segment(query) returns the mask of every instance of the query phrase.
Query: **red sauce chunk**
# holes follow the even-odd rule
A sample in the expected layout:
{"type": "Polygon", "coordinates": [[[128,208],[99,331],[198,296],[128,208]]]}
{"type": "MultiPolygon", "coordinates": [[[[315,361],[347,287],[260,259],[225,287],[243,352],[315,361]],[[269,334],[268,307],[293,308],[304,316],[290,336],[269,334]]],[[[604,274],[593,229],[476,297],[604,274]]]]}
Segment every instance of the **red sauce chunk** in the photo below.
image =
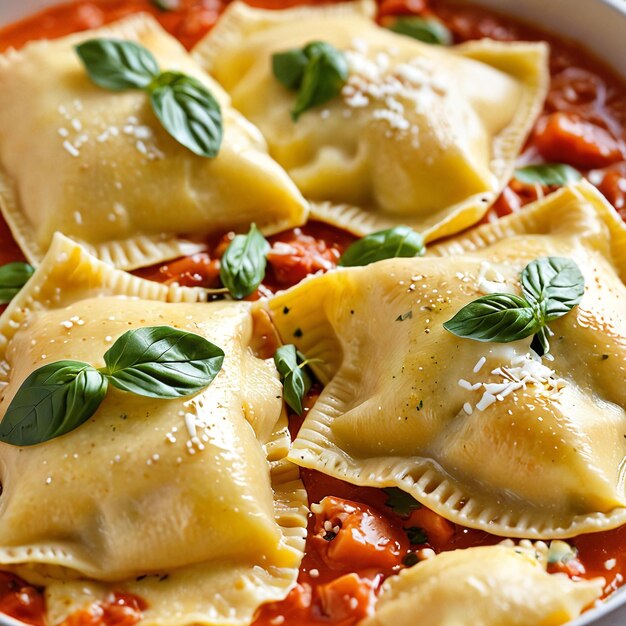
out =
{"type": "Polygon", "coordinates": [[[5,572],[0,572],[0,612],[7,614],[21,621],[34,626],[44,626],[45,622],[45,603],[43,590],[30,585],[13,574],[5,572]]]}
{"type": "MultiPolygon", "coordinates": [[[[311,507],[305,553],[297,584],[284,601],[262,606],[254,626],[292,625],[297,626],[354,626],[373,609],[381,584],[388,577],[442,551],[499,543],[503,538],[455,525],[424,506],[395,507],[389,491],[355,486],[305,468],[301,472],[311,507]]],[[[437,16],[450,30],[456,43],[488,36],[500,40],[547,40],[551,46],[551,84],[546,103],[520,158],[520,163],[562,162],[579,169],[626,218],[626,85],[605,67],[575,45],[485,10],[449,0],[379,0],[379,18],[383,25],[401,15],[437,16]]],[[[73,32],[95,28],[142,10],[155,16],[163,26],[189,49],[210,30],[227,4],[226,0],[178,0],[176,9],[164,12],[149,0],[80,0],[55,6],[0,31],[0,52],[12,46],[18,48],[31,40],[60,37],[73,32]]],[[[332,269],[355,237],[331,226],[312,221],[304,226],[271,236],[266,278],[250,300],[290,287],[310,275],[332,269]]],[[[552,565],[550,571],[563,572],[574,578],[603,576],[607,581],[606,596],[623,584],[626,571],[626,527],[612,531],[583,536],[568,540],[579,552],[569,563],[552,565]]],[[[235,234],[230,232],[209,241],[206,252],[136,271],[137,275],[159,282],[220,290],[220,259],[235,234]]],[[[105,602],[94,604],[69,617],[62,626],[133,626],[141,620],[146,604],[138,597],[114,592],[105,602]]],[[[44,626],[45,605],[43,591],[10,574],[0,572],[0,611],[34,626],[44,626]]],[[[515,212],[553,189],[511,180],[485,220],[515,212]]],[[[0,264],[24,259],[5,222],[0,217],[0,264]]],[[[254,321],[260,338],[257,353],[264,358],[271,358],[277,341],[269,321],[260,317],[254,321]]],[[[252,5],[275,9],[302,4],[305,0],[253,0],[252,5]]],[[[305,400],[305,416],[322,389],[315,385],[305,400]]],[[[295,436],[304,418],[291,414],[290,431],[295,436]]]]}
{"type": "Polygon", "coordinates": [[[94,603],[87,608],[73,614],[63,622],[62,626],[135,626],[143,617],[143,612],[148,605],[140,598],[131,594],[119,593],[113,593],[106,601],[94,603]]]}

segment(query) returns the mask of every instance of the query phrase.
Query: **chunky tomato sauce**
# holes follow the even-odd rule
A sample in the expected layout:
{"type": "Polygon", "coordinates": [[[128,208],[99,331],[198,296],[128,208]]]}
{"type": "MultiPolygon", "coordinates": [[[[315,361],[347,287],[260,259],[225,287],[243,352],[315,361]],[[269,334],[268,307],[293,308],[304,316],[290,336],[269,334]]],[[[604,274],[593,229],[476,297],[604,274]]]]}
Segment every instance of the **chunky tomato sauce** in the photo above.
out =
{"type": "MultiPolygon", "coordinates": [[[[498,543],[502,538],[453,524],[424,507],[401,511],[391,506],[390,494],[380,489],[357,487],[310,470],[301,470],[312,507],[305,554],[297,585],[284,601],[263,606],[254,626],[277,626],[281,624],[353,626],[368,612],[384,579],[440,551],[498,543]]],[[[457,5],[449,0],[379,0],[379,17],[383,24],[399,15],[435,15],[452,31],[456,43],[486,36],[501,40],[547,40],[551,45],[551,88],[544,108],[520,158],[520,163],[563,162],[578,168],[626,218],[626,86],[607,69],[575,45],[481,9],[457,5]]],[[[77,31],[94,28],[138,11],[148,11],[189,49],[213,26],[226,3],[222,0],[179,0],[175,10],[164,11],[148,0],[81,0],[59,5],[0,31],[0,50],[24,45],[29,40],[58,37],[77,31]]],[[[310,221],[306,226],[271,236],[267,277],[251,300],[297,283],[307,275],[331,269],[354,237],[327,225],[310,221]]],[[[626,567],[626,527],[612,531],[583,536],[569,541],[578,549],[578,558],[566,566],[553,568],[574,577],[605,577],[607,595],[623,584],[626,567]]],[[[215,289],[219,298],[219,260],[234,235],[230,233],[209,242],[207,252],[141,270],[135,273],[150,280],[215,289]]],[[[95,604],[69,618],[64,626],[132,626],[140,620],[145,606],[139,597],[113,593],[105,602],[95,604]]],[[[44,592],[10,574],[0,573],[0,610],[34,626],[44,626],[44,592]]],[[[511,181],[485,220],[514,212],[552,189],[511,181]]],[[[24,259],[4,221],[0,219],[0,264],[24,259]]],[[[303,0],[250,0],[253,5],[277,9],[298,4],[303,0]]],[[[272,344],[272,332],[265,320],[258,320],[267,352],[272,344]]],[[[291,415],[292,434],[296,433],[302,420],[291,415]]],[[[313,390],[308,397],[309,407],[320,390],[313,390]]]]}

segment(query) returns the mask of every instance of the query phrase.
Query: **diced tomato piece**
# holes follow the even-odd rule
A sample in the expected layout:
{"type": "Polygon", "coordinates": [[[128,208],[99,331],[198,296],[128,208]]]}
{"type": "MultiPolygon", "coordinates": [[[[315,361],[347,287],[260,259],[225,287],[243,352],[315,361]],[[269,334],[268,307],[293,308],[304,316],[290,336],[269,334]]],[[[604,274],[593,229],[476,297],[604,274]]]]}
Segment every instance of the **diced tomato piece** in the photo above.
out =
{"type": "MultiPolygon", "coordinates": [[[[502,217],[518,211],[525,205],[538,199],[541,191],[541,186],[531,185],[523,183],[515,179],[512,179],[494,204],[491,211],[498,217],[502,217]]],[[[489,214],[483,219],[483,223],[487,223],[490,219],[489,214]]],[[[544,191],[549,192],[550,188],[544,186],[544,191]]]]}
{"type": "Polygon", "coordinates": [[[104,602],[94,603],[87,608],[71,615],[63,622],[62,626],[135,626],[143,617],[142,611],[146,608],[146,604],[139,598],[130,594],[115,593],[104,602]]]}
{"type": "Polygon", "coordinates": [[[425,0],[382,0],[379,5],[379,17],[391,15],[403,15],[420,14],[425,10],[426,6],[425,0]]]}
{"type": "Polygon", "coordinates": [[[595,183],[598,188],[605,196],[612,205],[624,216],[626,215],[626,161],[614,165],[608,168],[590,173],[590,180],[595,183]]]}
{"type": "Polygon", "coordinates": [[[134,272],[140,277],[168,284],[177,283],[182,286],[193,287],[215,288],[220,285],[219,277],[220,267],[219,260],[205,253],[200,253],[187,257],[182,258],[157,266],[141,269],[134,272]]]}
{"type": "Polygon", "coordinates": [[[275,280],[280,286],[295,285],[311,273],[315,273],[321,270],[326,271],[335,267],[341,255],[336,248],[327,246],[325,241],[306,235],[298,233],[296,237],[287,241],[276,241],[267,256],[268,262],[272,269],[275,280]]]}
{"type": "Polygon", "coordinates": [[[430,509],[423,507],[412,511],[408,519],[405,524],[406,527],[417,527],[422,529],[426,535],[430,545],[440,549],[450,541],[455,531],[455,525],[443,517],[430,509]]]}
{"type": "Polygon", "coordinates": [[[540,120],[536,127],[534,136],[537,149],[547,161],[567,163],[583,169],[588,169],[604,167],[624,158],[621,145],[607,130],[582,119],[576,115],[558,112],[549,115],[540,120]]]}
{"type": "Polygon", "coordinates": [[[329,583],[319,586],[317,590],[323,614],[328,617],[330,622],[335,626],[343,626],[355,624],[370,613],[373,606],[374,595],[371,581],[359,577],[355,572],[340,577],[329,583]]]}
{"type": "Polygon", "coordinates": [[[193,6],[188,9],[186,15],[180,24],[176,32],[176,36],[182,41],[186,48],[190,49],[194,45],[205,35],[216,22],[219,16],[219,3],[212,3],[214,7],[193,6]]]}
{"type": "Polygon", "coordinates": [[[333,497],[325,497],[315,510],[316,518],[314,530],[316,544],[322,556],[330,566],[347,565],[354,570],[371,568],[390,569],[400,564],[403,556],[408,548],[408,540],[401,526],[369,506],[333,497]]]}

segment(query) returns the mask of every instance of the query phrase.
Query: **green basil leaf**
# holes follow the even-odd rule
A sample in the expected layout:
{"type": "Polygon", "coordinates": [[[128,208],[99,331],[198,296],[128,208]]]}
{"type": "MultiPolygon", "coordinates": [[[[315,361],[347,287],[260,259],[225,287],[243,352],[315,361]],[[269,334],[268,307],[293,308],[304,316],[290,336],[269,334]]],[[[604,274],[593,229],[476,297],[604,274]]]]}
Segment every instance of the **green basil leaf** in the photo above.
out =
{"type": "Polygon", "coordinates": [[[171,11],[179,9],[181,6],[180,0],[151,0],[151,2],[154,6],[163,11],[171,11]]]}
{"type": "Polygon", "coordinates": [[[267,263],[266,256],[271,246],[253,223],[247,235],[238,235],[234,238],[221,259],[220,276],[222,283],[235,299],[241,299],[253,293],[264,278],[267,263]]]}
{"type": "Polygon", "coordinates": [[[547,323],[564,315],[580,303],[584,293],[584,278],[577,264],[571,259],[559,257],[544,257],[531,262],[526,266],[521,275],[522,292],[530,304],[539,308],[543,321],[547,323]]]}
{"type": "Polygon", "coordinates": [[[534,336],[530,345],[531,349],[535,351],[540,357],[549,352],[550,348],[549,341],[549,337],[553,334],[547,326],[542,326],[537,332],[534,336]]]}
{"type": "Polygon", "coordinates": [[[28,446],[40,444],[70,432],[85,422],[96,412],[107,392],[107,380],[103,375],[87,363],[67,360],[48,364],[36,370],[27,377],[12,400],[0,425],[0,440],[16,446],[28,446]]]}
{"type": "Polygon", "coordinates": [[[302,50],[308,61],[301,82],[292,114],[293,121],[297,121],[301,114],[314,107],[322,104],[338,96],[348,77],[349,71],[348,63],[344,53],[327,43],[323,42],[311,42],[302,50]]]}
{"type": "Polygon", "coordinates": [[[514,176],[518,181],[528,184],[539,184],[549,186],[559,185],[564,186],[576,181],[580,180],[582,176],[579,171],[569,165],[556,163],[531,165],[515,170],[514,176]]]}
{"type": "Polygon", "coordinates": [[[163,399],[183,397],[195,394],[208,386],[218,374],[223,364],[224,352],[218,347],[199,335],[166,326],[140,328],[129,331],[120,337],[104,355],[106,367],[101,370],[111,384],[120,389],[137,395],[163,399]]]}
{"type": "Polygon", "coordinates": [[[409,527],[404,529],[411,545],[417,545],[424,544],[428,543],[428,539],[426,533],[422,528],[418,527],[409,527]]]}
{"type": "Polygon", "coordinates": [[[310,389],[312,382],[304,364],[305,360],[303,356],[296,349],[295,345],[289,344],[281,347],[277,350],[274,357],[274,361],[283,383],[284,395],[287,403],[298,415],[302,415],[303,411],[303,406],[302,402],[305,395],[310,389]]]}
{"type": "Polygon", "coordinates": [[[348,267],[367,265],[374,262],[390,258],[401,257],[412,257],[424,255],[425,250],[422,235],[405,226],[397,226],[390,229],[381,231],[368,235],[352,244],[344,253],[339,261],[339,265],[348,267]]]}
{"type": "Polygon", "coordinates": [[[91,39],[75,47],[76,51],[86,69],[91,80],[99,86],[112,91],[117,91],[134,88],[142,89],[148,86],[159,73],[158,63],[152,54],[142,46],[130,41],[110,39],[91,39]]]}
{"type": "Polygon", "coordinates": [[[31,265],[23,262],[11,262],[0,267],[0,304],[5,304],[11,301],[13,297],[17,294],[33,274],[35,270],[31,265]]]}
{"type": "Polygon", "coordinates": [[[466,305],[450,320],[443,324],[445,329],[458,336],[484,342],[496,342],[505,343],[522,339],[531,336],[540,330],[542,323],[538,318],[536,310],[524,298],[511,294],[497,293],[483,296],[466,305]]]}
{"type": "Polygon", "coordinates": [[[442,22],[434,18],[410,17],[406,17],[395,20],[389,27],[393,32],[414,38],[425,43],[449,46],[453,43],[453,38],[451,33],[442,22]]]}
{"type": "Polygon", "coordinates": [[[272,57],[272,71],[277,80],[286,87],[293,90],[299,89],[309,60],[303,50],[298,49],[294,49],[279,53],[275,53],[272,57]]]}
{"type": "Polygon", "coordinates": [[[391,487],[382,489],[388,497],[385,503],[385,506],[392,508],[394,513],[402,517],[408,517],[412,510],[420,509],[423,506],[409,494],[397,487],[391,487]]]}
{"type": "Polygon", "coordinates": [[[222,141],[223,131],[221,107],[207,88],[198,79],[176,72],[164,72],[154,79],[148,87],[153,110],[168,133],[184,146],[199,156],[213,158],[218,154],[222,141]]]}

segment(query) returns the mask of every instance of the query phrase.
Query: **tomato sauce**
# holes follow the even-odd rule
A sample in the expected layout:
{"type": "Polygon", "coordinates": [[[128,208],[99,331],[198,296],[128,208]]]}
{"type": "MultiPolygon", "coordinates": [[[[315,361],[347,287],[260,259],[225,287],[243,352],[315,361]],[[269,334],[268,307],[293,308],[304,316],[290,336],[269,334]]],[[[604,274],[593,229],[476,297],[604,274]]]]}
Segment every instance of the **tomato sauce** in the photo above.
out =
{"type": "Polygon", "coordinates": [[[143,612],[147,607],[146,603],[140,598],[134,595],[125,593],[112,593],[107,599],[101,602],[96,602],[85,608],[71,615],[60,626],[135,626],[143,617],[143,612]]]}
{"type": "Polygon", "coordinates": [[[33,626],[44,626],[45,622],[45,603],[42,589],[30,585],[15,575],[5,572],[0,572],[0,611],[33,626]]]}
{"type": "MultiPolygon", "coordinates": [[[[424,507],[400,511],[390,505],[390,494],[380,489],[357,487],[311,470],[301,470],[311,506],[305,555],[296,586],[284,601],[262,606],[254,626],[278,626],[283,623],[301,626],[353,626],[371,609],[384,578],[440,551],[499,543],[503,538],[453,524],[424,507]]],[[[519,159],[520,165],[553,161],[566,163],[579,169],[626,218],[626,87],[611,71],[575,45],[492,12],[443,0],[379,0],[379,20],[384,24],[400,15],[433,15],[442,21],[451,31],[457,43],[486,36],[501,40],[547,40],[551,46],[551,84],[546,103],[519,159]]],[[[149,0],[81,0],[55,6],[0,31],[0,50],[22,46],[30,40],[59,37],[77,31],[95,28],[141,10],[153,15],[189,49],[210,30],[227,3],[223,0],[177,0],[174,10],[165,11],[149,0]]],[[[330,226],[312,221],[302,227],[272,236],[266,279],[250,300],[286,288],[312,274],[333,268],[355,237],[330,226]]],[[[578,560],[566,571],[570,576],[605,577],[607,595],[623,584],[626,567],[626,527],[569,540],[578,549],[578,560]]],[[[161,282],[216,289],[215,297],[220,297],[219,260],[235,233],[209,240],[207,252],[136,271],[136,275],[161,282]]],[[[132,626],[139,621],[146,604],[134,596],[113,593],[105,602],[95,604],[69,618],[63,626],[132,626]]],[[[12,574],[0,573],[0,610],[34,626],[43,626],[45,610],[43,590],[29,585],[12,574]]],[[[553,189],[530,185],[512,179],[486,218],[491,220],[515,211],[553,189]]],[[[0,219],[0,264],[24,259],[5,222],[0,219]]],[[[255,6],[278,9],[303,3],[303,0],[249,0],[255,6]]],[[[264,320],[256,321],[263,330],[262,352],[271,353],[272,333],[264,320]]],[[[290,427],[294,437],[303,419],[290,415],[290,427]]],[[[314,389],[306,400],[310,408],[320,389],[314,389]]]]}

